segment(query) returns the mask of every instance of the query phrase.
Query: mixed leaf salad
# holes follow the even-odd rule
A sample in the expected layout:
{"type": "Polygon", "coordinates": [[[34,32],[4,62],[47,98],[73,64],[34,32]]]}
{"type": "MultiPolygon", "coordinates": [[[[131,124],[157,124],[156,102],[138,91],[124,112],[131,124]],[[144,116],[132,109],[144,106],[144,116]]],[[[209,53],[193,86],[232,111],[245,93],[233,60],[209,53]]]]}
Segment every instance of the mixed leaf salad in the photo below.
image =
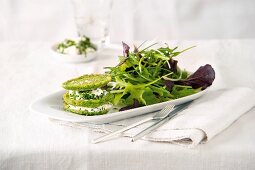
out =
{"type": "Polygon", "coordinates": [[[72,54],[85,55],[85,57],[88,52],[92,52],[97,51],[97,49],[96,45],[91,42],[89,37],[83,36],[82,35],[77,41],[69,39],[67,39],[57,45],[57,50],[59,53],[66,54],[72,54]]]}
{"type": "Polygon", "coordinates": [[[180,51],[176,50],[179,47],[171,48],[168,45],[155,49],[150,48],[155,44],[140,50],[141,46],[135,47],[133,51],[131,51],[129,46],[123,42],[123,55],[119,57],[120,63],[114,67],[107,67],[108,71],[106,73],[111,75],[112,81],[107,85],[112,87],[110,93],[114,94],[113,105],[118,105],[123,106],[121,110],[125,110],[146,105],[149,105],[179,98],[193,94],[205,89],[212,84],[215,78],[215,72],[211,65],[207,64],[198,68],[198,70],[191,74],[185,70],[178,67],[178,62],[176,59],[177,56],[193,47],[188,48],[180,51]]]}

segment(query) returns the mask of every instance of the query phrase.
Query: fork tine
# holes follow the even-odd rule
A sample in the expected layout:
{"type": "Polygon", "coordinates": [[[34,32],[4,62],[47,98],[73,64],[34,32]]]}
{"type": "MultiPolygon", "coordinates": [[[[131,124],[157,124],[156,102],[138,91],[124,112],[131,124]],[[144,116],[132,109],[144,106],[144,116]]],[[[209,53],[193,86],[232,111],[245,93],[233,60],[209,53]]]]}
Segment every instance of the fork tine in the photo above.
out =
{"type": "Polygon", "coordinates": [[[176,106],[172,105],[168,105],[161,111],[163,112],[171,110],[176,106]]]}
{"type": "Polygon", "coordinates": [[[173,108],[175,106],[173,105],[167,105],[166,107],[161,110],[161,112],[165,112],[165,111],[173,108]]]}
{"type": "Polygon", "coordinates": [[[153,117],[155,119],[161,118],[165,116],[172,110],[173,110],[174,106],[175,105],[167,105],[166,107],[161,110],[161,111],[156,113],[153,117]]]}

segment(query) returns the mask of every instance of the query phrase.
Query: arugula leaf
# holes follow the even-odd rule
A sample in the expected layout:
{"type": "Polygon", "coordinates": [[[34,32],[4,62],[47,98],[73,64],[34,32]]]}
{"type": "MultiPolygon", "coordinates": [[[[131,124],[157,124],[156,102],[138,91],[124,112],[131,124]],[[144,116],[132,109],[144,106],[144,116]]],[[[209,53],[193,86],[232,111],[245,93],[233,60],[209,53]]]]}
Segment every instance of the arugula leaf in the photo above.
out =
{"type": "Polygon", "coordinates": [[[200,89],[202,88],[194,89],[192,87],[188,86],[180,86],[176,85],[172,88],[172,92],[171,92],[176,99],[179,98],[191,95],[196,93],[202,90],[200,89]]]}
{"type": "Polygon", "coordinates": [[[145,101],[145,105],[149,105],[158,103],[160,102],[160,98],[156,96],[151,88],[147,87],[146,89],[145,87],[145,90],[142,97],[143,97],[144,101],[145,101]]]}

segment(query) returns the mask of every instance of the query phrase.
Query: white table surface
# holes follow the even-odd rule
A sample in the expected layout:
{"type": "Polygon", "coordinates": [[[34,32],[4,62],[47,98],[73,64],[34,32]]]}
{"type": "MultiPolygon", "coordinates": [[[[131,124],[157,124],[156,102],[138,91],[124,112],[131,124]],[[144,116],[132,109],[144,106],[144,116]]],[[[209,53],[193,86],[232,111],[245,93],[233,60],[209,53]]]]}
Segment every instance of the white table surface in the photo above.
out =
{"type": "MultiPolygon", "coordinates": [[[[86,73],[101,72],[104,65],[114,65],[117,61],[117,55],[100,55],[100,59],[90,63],[82,64],[67,64],[57,61],[49,50],[50,44],[14,42],[16,43],[0,43],[0,84],[1,94],[0,101],[1,105],[0,110],[0,169],[64,169],[113,170],[129,170],[190,169],[220,169],[224,170],[231,169],[255,169],[255,112],[254,108],[223,132],[206,144],[201,144],[193,150],[167,143],[156,143],[145,141],[138,141],[132,144],[129,138],[122,138],[98,144],[89,144],[90,139],[102,135],[87,129],[72,128],[55,124],[42,115],[37,115],[30,113],[28,108],[30,103],[37,98],[59,90],[62,82],[72,77],[86,73]]],[[[192,71],[202,64],[211,63],[216,71],[216,79],[213,88],[241,86],[247,86],[255,89],[254,67],[255,61],[254,52],[255,40],[214,40],[210,41],[178,42],[182,47],[197,45],[195,49],[185,53],[180,59],[181,64],[192,71]]]]}

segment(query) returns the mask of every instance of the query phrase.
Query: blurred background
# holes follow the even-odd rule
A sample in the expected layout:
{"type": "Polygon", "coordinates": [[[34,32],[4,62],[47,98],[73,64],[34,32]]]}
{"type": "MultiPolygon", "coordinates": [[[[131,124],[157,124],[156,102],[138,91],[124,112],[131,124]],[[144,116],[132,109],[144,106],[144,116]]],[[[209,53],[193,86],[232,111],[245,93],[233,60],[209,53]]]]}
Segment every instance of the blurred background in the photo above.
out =
{"type": "MultiPolygon", "coordinates": [[[[178,40],[229,39],[246,39],[255,38],[255,0],[113,0],[112,9],[110,12],[110,25],[109,27],[110,41],[114,43],[122,41],[145,40],[151,39],[164,40],[178,40]]],[[[73,0],[0,0],[0,41],[33,41],[52,42],[61,40],[68,37],[76,36],[77,32],[74,16],[73,0]]]]}

